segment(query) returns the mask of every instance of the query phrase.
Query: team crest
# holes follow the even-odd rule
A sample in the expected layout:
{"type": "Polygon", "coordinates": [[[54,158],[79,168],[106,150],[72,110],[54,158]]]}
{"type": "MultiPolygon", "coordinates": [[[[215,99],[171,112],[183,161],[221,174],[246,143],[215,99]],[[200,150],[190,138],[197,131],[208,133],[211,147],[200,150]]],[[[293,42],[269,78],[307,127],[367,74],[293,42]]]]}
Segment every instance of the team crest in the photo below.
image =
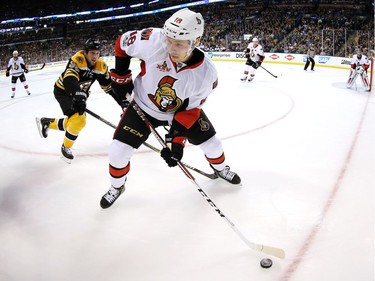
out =
{"type": "Polygon", "coordinates": [[[84,60],[83,61],[83,57],[79,56],[77,56],[77,61],[79,64],[83,64],[84,60]]]}
{"type": "Polygon", "coordinates": [[[163,63],[164,64],[159,65],[158,63],[157,68],[158,69],[163,72],[168,72],[172,69],[170,67],[169,69],[165,60],[163,63]]]}
{"type": "Polygon", "coordinates": [[[141,33],[141,40],[149,40],[150,36],[151,36],[153,29],[151,28],[150,28],[143,30],[141,33]]]}
{"type": "Polygon", "coordinates": [[[210,127],[210,124],[206,121],[204,121],[201,117],[198,121],[199,125],[200,125],[201,131],[208,131],[210,127]]]}
{"type": "Polygon", "coordinates": [[[160,111],[165,112],[173,112],[177,110],[181,105],[182,104],[182,100],[181,99],[177,97],[175,90],[173,87],[174,83],[178,80],[170,76],[165,76],[159,81],[157,91],[156,89],[155,95],[149,94],[148,95],[149,99],[157,106],[160,111]]]}

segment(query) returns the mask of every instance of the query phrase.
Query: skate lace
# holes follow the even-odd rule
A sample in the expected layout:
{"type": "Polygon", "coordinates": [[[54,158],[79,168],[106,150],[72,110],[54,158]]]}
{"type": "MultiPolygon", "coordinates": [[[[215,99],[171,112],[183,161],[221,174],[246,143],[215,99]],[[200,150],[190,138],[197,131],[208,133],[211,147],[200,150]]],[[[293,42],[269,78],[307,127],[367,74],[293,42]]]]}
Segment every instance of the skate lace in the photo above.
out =
{"type": "Polygon", "coordinates": [[[223,169],[225,170],[220,171],[219,174],[221,177],[228,180],[232,180],[233,178],[236,174],[237,173],[235,173],[231,171],[230,172],[230,168],[231,167],[227,166],[223,169]]]}
{"type": "Polygon", "coordinates": [[[64,150],[66,154],[72,155],[72,150],[70,148],[66,148],[64,145],[63,150],[64,150]]]}
{"type": "Polygon", "coordinates": [[[107,201],[111,203],[117,199],[119,197],[120,191],[112,187],[110,189],[104,196],[107,201]]]}

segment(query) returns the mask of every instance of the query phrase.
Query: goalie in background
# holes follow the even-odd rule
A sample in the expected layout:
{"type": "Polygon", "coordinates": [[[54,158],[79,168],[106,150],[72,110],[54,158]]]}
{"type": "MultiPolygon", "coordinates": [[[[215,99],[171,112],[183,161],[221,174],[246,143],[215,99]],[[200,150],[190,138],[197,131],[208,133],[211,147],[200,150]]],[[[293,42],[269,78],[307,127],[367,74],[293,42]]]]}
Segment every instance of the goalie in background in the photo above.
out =
{"type": "Polygon", "coordinates": [[[9,61],[8,64],[6,71],[6,77],[9,77],[11,71],[11,87],[12,91],[11,98],[15,98],[16,86],[17,80],[20,79],[20,80],[24,87],[24,88],[29,96],[31,94],[30,93],[28,85],[24,74],[29,72],[25,64],[23,59],[19,54],[17,50],[14,50],[12,56],[9,61]]]}
{"type": "Polygon", "coordinates": [[[369,60],[366,55],[363,54],[362,51],[358,50],[357,54],[353,55],[351,62],[350,74],[347,83],[347,88],[351,88],[358,76],[360,76],[360,80],[361,80],[366,90],[370,90],[370,85],[367,73],[367,69],[369,68],[370,64],[369,60]]]}

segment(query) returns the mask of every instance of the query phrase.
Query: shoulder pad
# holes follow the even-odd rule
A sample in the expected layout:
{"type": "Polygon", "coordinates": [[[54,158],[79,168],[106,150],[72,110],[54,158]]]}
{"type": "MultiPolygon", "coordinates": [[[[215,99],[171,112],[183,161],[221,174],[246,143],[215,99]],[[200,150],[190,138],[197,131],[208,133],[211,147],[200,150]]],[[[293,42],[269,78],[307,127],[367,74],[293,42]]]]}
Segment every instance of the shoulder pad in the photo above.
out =
{"type": "Polygon", "coordinates": [[[99,58],[95,65],[94,69],[98,72],[104,74],[107,72],[108,68],[108,67],[105,61],[104,62],[102,58],[99,58]]]}
{"type": "Polygon", "coordinates": [[[83,53],[85,51],[80,51],[78,52],[74,55],[71,57],[71,59],[78,67],[78,68],[82,69],[80,68],[87,68],[87,65],[85,57],[83,53]]]}

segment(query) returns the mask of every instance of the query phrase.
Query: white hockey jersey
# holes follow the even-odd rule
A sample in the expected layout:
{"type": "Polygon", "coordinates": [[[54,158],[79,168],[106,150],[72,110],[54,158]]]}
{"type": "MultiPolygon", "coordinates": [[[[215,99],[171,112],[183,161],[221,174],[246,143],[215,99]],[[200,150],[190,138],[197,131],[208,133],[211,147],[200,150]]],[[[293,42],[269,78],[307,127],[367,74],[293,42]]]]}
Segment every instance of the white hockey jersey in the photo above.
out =
{"type": "Polygon", "coordinates": [[[259,43],[256,47],[253,45],[253,42],[250,42],[247,47],[246,53],[247,52],[249,53],[249,57],[252,61],[257,62],[261,62],[263,61],[265,56],[264,57],[264,52],[262,47],[259,43]]]}
{"type": "Polygon", "coordinates": [[[10,66],[12,76],[17,76],[17,77],[23,74],[24,73],[24,69],[21,66],[21,64],[24,64],[24,61],[22,57],[18,56],[17,59],[11,58],[10,59],[8,63],[8,69],[10,66]]]}
{"type": "Polygon", "coordinates": [[[130,31],[123,34],[120,39],[120,48],[129,56],[133,58],[139,58],[141,61],[141,71],[134,81],[134,99],[141,109],[153,117],[159,120],[171,122],[175,113],[188,98],[188,103],[186,110],[197,108],[201,108],[207,97],[216,88],[218,77],[216,69],[211,60],[205,53],[197,48],[193,51],[195,58],[200,58],[193,63],[188,65],[181,63],[176,64],[170,59],[165,41],[165,37],[160,28],[151,28],[143,30],[130,31]]]}
{"type": "Polygon", "coordinates": [[[351,67],[354,68],[357,66],[364,66],[365,70],[366,69],[369,67],[370,63],[369,59],[364,55],[362,54],[361,58],[359,59],[357,55],[358,54],[354,54],[351,60],[351,67]]]}

